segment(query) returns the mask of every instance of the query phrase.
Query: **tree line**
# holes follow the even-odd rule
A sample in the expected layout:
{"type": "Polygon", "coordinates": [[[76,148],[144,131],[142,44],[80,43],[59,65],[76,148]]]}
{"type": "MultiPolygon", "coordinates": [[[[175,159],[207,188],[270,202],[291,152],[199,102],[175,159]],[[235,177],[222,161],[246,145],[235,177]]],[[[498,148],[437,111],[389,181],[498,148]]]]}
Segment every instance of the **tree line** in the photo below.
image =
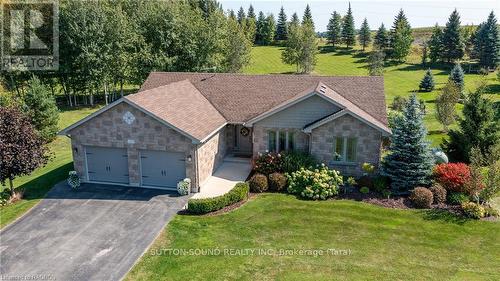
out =
{"type": "MultiPolygon", "coordinates": [[[[59,23],[60,45],[60,70],[53,72],[37,73],[46,85],[50,85],[53,92],[62,91],[68,98],[68,103],[72,105],[78,102],[75,98],[77,94],[86,96],[85,103],[94,104],[94,95],[103,94],[106,103],[124,95],[124,84],[141,84],[151,71],[239,72],[249,61],[253,38],[238,20],[224,12],[221,5],[214,0],[151,1],[145,0],[105,0],[92,2],[73,0],[61,0],[60,5],[59,23]]],[[[3,72],[3,82],[8,88],[21,96],[32,73],[22,72],[3,72]]]]}

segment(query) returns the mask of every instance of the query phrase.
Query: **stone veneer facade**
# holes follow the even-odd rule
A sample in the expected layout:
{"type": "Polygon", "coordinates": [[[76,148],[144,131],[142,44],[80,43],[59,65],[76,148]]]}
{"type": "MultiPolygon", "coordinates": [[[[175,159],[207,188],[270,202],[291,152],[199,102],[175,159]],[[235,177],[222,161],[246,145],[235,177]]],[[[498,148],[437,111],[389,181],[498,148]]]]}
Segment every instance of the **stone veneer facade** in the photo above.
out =
{"type": "Polygon", "coordinates": [[[381,132],[375,129],[355,118],[349,115],[345,115],[312,130],[312,139],[310,152],[318,160],[332,168],[340,171],[342,175],[351,176],[362,176],[361,164],[367,162],[378,166],[380,159],[380,154],[382,142],[382,136],[381,132]],[[356,163],[341,163],[334,161],[333,153],[335,137],[353,137],[357,138],[356,156],[356,163]]]}
{"type": "Polygon", "coordinates": [[[119,148],[127,148],[130,185],[136,186],[140,186],[139,150],[155,150],[176,152],[180,152],[184,153],[187,160],[190,155],[193,161],[186,161],[186,176],[192,179],[192,190],[197,192],[198,182],[195,171],[195,161],[194,157],[196,147],[189,138],[170,128],[139,110],[125,103],[121,103],[95,117],[90,121],[84,123],[70,131],[74,163],[74,167],[83,181],[86,181],[85,152],[84,146],[112,147],[119,148]],[[134,122],[130,125],[124,122],[122,118],[123,114],[129,110],[135,117],[134,122]]]}
{"type": "Polygon", "coordinates": [[[215,170],[219,167],[227,153],[227,141],[226,143],[227,136],[226,129],[227,131],[227,126],[223,128],[204,143],[199,145],[197,150],[198,168],[198,176],[200,184],[204,182],[208,177],[212,175],[215,170]]]}

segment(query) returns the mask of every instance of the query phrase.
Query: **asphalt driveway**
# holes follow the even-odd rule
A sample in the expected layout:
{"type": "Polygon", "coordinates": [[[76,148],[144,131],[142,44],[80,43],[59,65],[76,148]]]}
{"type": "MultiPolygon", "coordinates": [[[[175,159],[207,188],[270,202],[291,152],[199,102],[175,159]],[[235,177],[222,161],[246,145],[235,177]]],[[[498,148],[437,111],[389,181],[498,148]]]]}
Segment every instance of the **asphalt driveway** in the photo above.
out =
{"type": "Polygon", "coordinates": [[[166,224],[187,202],[187,196],[180,197],[175,194],[160,190],[92,184],[84,184],[79,191],[71,191],[66,184],[60,183],[53,188],[41,202],[22,218],[0,231],[0,276],[5,280],[120,280],[147,249],[166,224]]]}

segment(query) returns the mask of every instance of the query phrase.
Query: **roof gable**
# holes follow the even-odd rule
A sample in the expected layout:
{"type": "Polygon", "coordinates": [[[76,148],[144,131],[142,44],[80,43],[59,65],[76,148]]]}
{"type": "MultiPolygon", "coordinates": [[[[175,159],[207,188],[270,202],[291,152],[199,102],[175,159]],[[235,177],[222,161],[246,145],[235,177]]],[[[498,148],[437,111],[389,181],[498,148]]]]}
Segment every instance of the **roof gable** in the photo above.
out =
{"type": "Polygon", "coordinates": [[[292,99],[301,93],[306,92],[310,93],[312,89],[316,89],[321,82],[350,101],[382,123],[387,125],[387,117],[385,101],[383,78],[371,76],[323,76],[301,75],[255,75],[219,73],[152,72],[140,89],[145,90],[187,79],[195,86],[226,119],[230,123],[243,123],[275,107],[292,99]]]}

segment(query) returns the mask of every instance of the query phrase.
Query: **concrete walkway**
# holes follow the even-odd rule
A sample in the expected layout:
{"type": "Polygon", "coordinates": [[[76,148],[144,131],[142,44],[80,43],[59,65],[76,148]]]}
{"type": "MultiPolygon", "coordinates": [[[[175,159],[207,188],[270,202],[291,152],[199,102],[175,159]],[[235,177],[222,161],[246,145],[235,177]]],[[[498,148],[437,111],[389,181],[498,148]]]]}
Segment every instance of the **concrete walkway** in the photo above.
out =
{"type": "Polygon", "coordinates": [[[73,191],[63,182],[53,188],[41,202],[21,218],[0,231],[0,276],[6,280],[120,280],[146,250],[171,218],[187,203],[188,197],[161,190],[93,184],[83,184],[80,190],[73,191]]]}
{"type": "Polygon", "coordinates": [[[246,158],[226,157],[224,161],[218,169],[204,182],[200,186],[200,192],[194,194],[191,198],[207,198],[219,196],[225,194],[234,187],[236,183],[245,181],[250,173],[252,168],[251,167],[250,159],[246,158]]]}

